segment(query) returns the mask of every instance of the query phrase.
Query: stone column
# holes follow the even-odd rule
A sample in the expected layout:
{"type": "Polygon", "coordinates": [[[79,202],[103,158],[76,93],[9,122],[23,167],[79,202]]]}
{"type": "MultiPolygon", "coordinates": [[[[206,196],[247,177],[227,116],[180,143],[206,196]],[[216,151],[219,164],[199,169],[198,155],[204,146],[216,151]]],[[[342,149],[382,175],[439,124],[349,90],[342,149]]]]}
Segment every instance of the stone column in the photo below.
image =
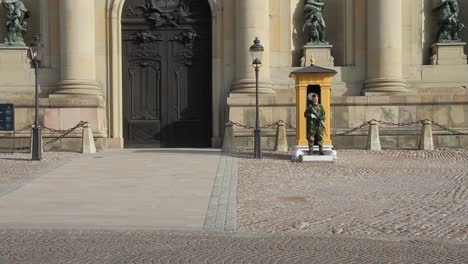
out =
{"type": "Polygon", "coordinates": [[[95,41],[95,12],[93,0],[60,0],[60,33],[61,55],[61,80],[54,95],[79,96],[100,96],[101,92],[98,83],[96,82],[95,41]]]}
{"type": "Polygon", "coordinates": [[[262,63],[259,74],[259,92],[264,93],[274,93],[272,87],[272,83],[270,79],[270,33],[269,0],[236,0],[236,77],[231,92],[234,93],[255,93],[255,72],[252,66],[252,59],[249,50],[250,46],[254,44],[255,37],[258,37],[265,50],[263,54],[262,63]]]}
{"type": "Polygon", "coordinates": [[[364,92],[365,95],[376,95],[400,92],[407,92],[406,84],[403,78],[402,31],[402,0],[369,0],[367,10],[368,21],[367,26],[368,35],[367,72],[367,79],[365,83],[364,92]]]}

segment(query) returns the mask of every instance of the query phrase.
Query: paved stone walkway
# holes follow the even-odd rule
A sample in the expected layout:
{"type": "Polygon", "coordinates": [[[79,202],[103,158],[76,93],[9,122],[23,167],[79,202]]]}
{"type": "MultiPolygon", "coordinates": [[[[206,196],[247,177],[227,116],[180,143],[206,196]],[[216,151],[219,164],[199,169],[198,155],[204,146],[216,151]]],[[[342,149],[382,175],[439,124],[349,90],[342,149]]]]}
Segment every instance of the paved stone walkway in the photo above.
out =
{"type": "Polygon", "coordinates": [[[403,237],[407,236],[434,239],[468,241],[468,149],[451,149],[439,151],[410,151],[392,150],[373,152],[357,150],[344,150],[338,151],[339,160],[334,163],[294,163],[289,161],[287,155],[271,154],[261,161],[248,158],[239,158],[239,192],[238,223],[240,232],[299,232],[317,234],[344,235],[364,235],[382,237],[403,237]]]}
{"type": "Polygon", "coordinates": [[[181,263],[208,264],[215,263],[258,264],[269,263],[273,264],[300,263],[307,264],[314,263],[325,264],[338,263],[349,264],[386,263],[431,264],[465,264],[468,259],[468,246],[458,244],[443,244],[425,241],[397,240],[375,240],[348,238],[299,236],[284,235],[232,234],[174,233],[90,231],[11,231],[0,231],[0,263],[19,264],[54,263],[78,263],[82,264],[93,263],[105,264],[128,263],[181,263]]]}
{"type": "Polygon", "coordinates": [[[91,155],[83,155],[57,168],[14,191],[0,197],[0,228],[52,228],[93,229],[138,229],[163,230],[167,229],[188,230],[202,230],[207,213],[209,201],[221,154],[219,150],[163,149],[150,149],[107,151],[91,155]]]}

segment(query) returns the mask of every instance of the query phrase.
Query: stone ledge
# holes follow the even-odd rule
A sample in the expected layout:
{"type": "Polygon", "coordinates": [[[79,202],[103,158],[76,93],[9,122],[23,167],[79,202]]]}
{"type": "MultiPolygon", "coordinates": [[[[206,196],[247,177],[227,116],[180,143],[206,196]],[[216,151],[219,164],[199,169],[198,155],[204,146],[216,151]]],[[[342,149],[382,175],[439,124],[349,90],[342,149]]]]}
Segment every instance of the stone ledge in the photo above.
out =
{"type": "Polygon", "coordinates": [[[468,95],[456,94],[452,94],[448,95],[416,95],[400,96],[402,95],[392,96],[338,96],[332,97],[331,106],[380,106],[389,105],[393,106],[398,105],[444,105],[448,104],[452,105],[457,104],[468,104],[468,95]]]}
{"type": "MultiPolygon", "coordinates": [[[[105,102],[103,98],[95,97],[91,97],[89,98],[39,98],[39,106],[42,108],[101,108],[105,108],[105,102]]],[[[34,98],[29,98],[19,97],[17,98],[0,99],[0,103],[10,103],[15,105],[15,108],[31,108],[35,107],[35,102],[34,98]]]]}

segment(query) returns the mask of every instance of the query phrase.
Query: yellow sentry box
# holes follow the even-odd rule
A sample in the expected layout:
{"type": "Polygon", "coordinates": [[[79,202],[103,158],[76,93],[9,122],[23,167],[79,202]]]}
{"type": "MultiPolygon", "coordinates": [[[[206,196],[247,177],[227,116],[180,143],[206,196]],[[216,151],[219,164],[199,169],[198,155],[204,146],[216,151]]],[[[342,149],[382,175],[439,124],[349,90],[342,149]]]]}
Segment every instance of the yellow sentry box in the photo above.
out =
{"type": "Polygon", "coordinates": [[[306,124],[306,120],[304,115],[307,105],[307,94],[313,92],[319,94],[320,103],[323,105],[325,112],[325,132],[323,136],[323,144],[325,148],[327,146],[332,147],[331,134],[331,113],[330,109],[331,99],[331,78],[338,73],[334,70],[320,67],[313,65],[294,71],[290,74],[290,77],[294,78],[296,83],[296,147],[308,147],[306,124]]]}

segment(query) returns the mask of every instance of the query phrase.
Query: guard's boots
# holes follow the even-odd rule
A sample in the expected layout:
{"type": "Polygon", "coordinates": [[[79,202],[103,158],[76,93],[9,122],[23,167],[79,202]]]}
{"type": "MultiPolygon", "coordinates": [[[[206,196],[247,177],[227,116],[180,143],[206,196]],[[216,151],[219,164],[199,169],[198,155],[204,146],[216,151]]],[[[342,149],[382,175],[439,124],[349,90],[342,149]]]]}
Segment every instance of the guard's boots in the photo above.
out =
{"type": "Polygon", "coordinates": [[[312,155],[313,153],[313,146],[309,146],[309,148],[308,155],[312,155]]]}
{"type": "Polygon", "coordinates": [[[321,145],[319,145],[319,155],[324,155],[323,148],[323,146],[321,145]]]}

